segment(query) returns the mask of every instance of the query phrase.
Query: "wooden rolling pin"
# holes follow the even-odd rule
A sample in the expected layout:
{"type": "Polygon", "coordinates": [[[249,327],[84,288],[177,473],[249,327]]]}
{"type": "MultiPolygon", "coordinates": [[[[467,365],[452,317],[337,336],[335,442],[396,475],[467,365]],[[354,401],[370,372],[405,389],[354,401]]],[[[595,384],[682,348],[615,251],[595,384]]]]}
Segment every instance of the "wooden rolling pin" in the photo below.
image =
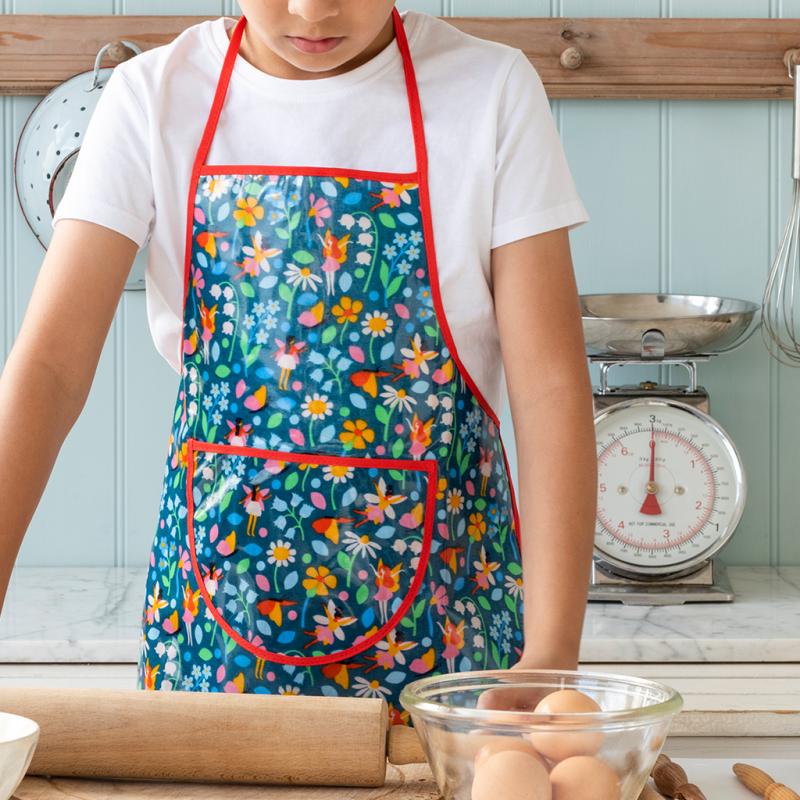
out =
{"type": "Polygon", "coordinates": [[[384,785],[387,758],[396,765],[425,762],[425,756],[414,729],[403,726],[388,726],[388,707],[383,699],[209,693],[126,690],[22,688],[0,688],[0,710],[31,718],[40,725],[40,738],[27,774],[78,777],[229,783],[261,783],[375,787],[384,785]]]}

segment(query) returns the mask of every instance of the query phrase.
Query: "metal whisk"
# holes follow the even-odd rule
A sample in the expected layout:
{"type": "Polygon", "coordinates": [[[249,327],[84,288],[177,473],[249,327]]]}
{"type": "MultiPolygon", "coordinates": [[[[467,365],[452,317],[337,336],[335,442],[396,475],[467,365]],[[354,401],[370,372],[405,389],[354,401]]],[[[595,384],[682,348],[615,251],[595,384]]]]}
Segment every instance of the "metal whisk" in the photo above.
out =
{"type": "Polygon", "coordinates": [[[800,301],[800,49],[788,51],[785,56],[790,78],[794,80],[793,170],[793,195],[790,215],[777,253],[771,266],[763,297],[761,328],[763,338],[771,355],[781,363],[796,366],[800,365],[800,307],[796,307],[796,295],[800,301]]]}

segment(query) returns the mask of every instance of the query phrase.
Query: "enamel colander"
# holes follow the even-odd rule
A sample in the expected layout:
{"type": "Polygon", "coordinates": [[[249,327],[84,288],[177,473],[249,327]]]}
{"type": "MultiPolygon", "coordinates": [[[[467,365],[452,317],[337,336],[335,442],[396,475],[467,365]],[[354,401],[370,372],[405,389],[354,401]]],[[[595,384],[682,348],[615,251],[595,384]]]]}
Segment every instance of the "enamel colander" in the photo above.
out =
{"type": "MultiPolygon", "coordinates": [[[[37,104],[24,124],[19,138],[15,157],[14,170],[17,197],[25,220],[42,246],[47,250],[52,234],[52,219],[70,178],[89,121],[112,71],[112,67],[99,67],[103,57],[115,43],[106,45],[98,52],[93,70],[77,74],[57,86],[37,104]]],[[[125,289],[144,287],[140,269],[134,267],[125,289]]],[[[124,40],[120,43],[137,55],[142,50],[132,42],[124,40]]]]}

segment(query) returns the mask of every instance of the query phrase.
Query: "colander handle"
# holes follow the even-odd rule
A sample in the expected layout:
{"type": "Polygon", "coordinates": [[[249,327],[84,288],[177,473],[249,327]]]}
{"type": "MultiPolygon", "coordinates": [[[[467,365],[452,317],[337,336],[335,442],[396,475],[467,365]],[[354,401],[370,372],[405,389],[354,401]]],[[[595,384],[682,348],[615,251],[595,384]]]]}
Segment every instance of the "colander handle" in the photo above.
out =
{"type": "Polygon", "coordinates": [[[128,40],[121,40],[113,42],[107,43],[98,52],[95,60],[91,82],[86,91],[90,92],[98,88],[101,63],[106,54],[109,54],[117,60],[126,60],[131,57],[126,51],[130,51],[133,55],[137,55],[142,52],[141,48],[135,43],[128,40]]]}

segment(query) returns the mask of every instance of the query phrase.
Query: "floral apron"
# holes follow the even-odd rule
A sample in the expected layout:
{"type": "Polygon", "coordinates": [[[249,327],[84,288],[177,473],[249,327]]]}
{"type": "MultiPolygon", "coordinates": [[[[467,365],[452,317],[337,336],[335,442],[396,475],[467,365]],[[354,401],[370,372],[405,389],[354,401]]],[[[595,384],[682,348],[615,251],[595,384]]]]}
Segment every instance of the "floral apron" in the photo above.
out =
{"type": "Polygon", "coordinates": [[[427,673],[511,667],[522,649],[522,583],[518,517],[497,418],[459,361],[443,310],[436,269],[423,124],[415,78],[401,16],[394,10],[395,36],[402,56],[417,164],[414,173],[365,172],[352,169],[205,164],[247,20],[240,18],[232,35],[192,174],[187,219],[181,376],[156,533],[147,576],[137,686],[144,689],[370,696],[386,698],[394,723],[409,723],[397,700],[403,684],[427,673]]]}

